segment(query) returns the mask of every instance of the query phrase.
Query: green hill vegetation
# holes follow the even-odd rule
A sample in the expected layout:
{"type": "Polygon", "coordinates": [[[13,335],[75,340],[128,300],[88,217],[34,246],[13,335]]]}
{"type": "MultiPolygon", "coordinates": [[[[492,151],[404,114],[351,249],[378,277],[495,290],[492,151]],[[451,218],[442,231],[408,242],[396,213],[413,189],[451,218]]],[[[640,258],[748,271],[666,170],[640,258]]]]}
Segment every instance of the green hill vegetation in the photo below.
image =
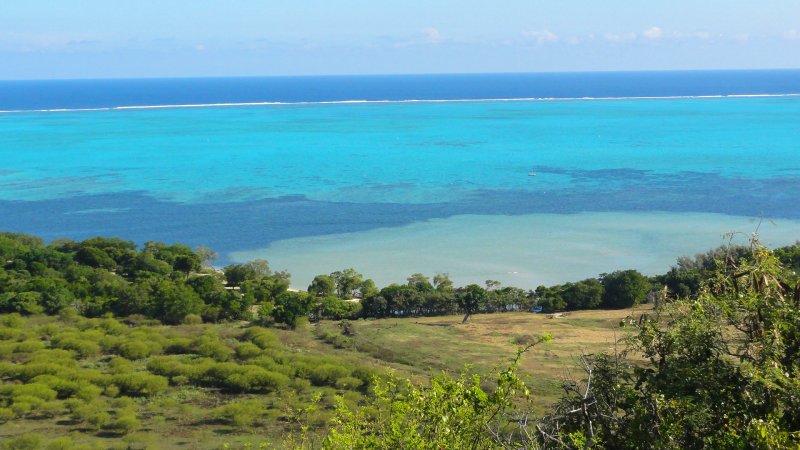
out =
{"type": "Polygon", "coordinates": [[[456,288],[445,275],[412,274],[405,283],[378,288],[352,268],[316,277],[306,292],[289,291],[290,275],[271,271],[266,260],[214,269],[208,265],[215,255],[208,249],[148,242],[140,249],[134,243],[112,238],[50,242],[24,234],[0,233],[0,446],[4,448],[216,448],[254,445],[302,448],[793,448],[800,444],[800,287],[800,245],[770,251],[759,246],[722,248],[681,260],[664,276],[647,277],[631,269],[601,275],[597,278],[527,291],[493,282],[456,288]],[[550,314],[528,314],[533,307],[550,314]]]}
{"type": "Polygon", "coordinates": [[[196,446],[209,439],[219,444],[236,440],[224,436],[257,427],[264,440],[281,441],[283,435],[292,430],[304,408],[316,403],[315,411],[302,417],[304,425],[321,428],[329,420],[336,397],[353,406],[362,404],[370,382],[379,371],[352,358],[307,351],[296,351],[280,341],[278,332],[255,326],[244,328],[236,324],[163,326],[144,322],[119,321],[111,317],[86,318],[65,312],[58,316],[22,316],[15,314],[0,315],[0,377],[3,381],[0,394],[0,436],[8,437],[13,431],[37,430],[49,440],[76,433],[94,436],[100,439],[75,439],[76,442],[94,442],[101,448],[107,448],[117,441],[124,449],[130,443],[140,442],[171,448],[181,443],[196,446]],[[180,429],[177,440],[171,435],[180,429]]]}

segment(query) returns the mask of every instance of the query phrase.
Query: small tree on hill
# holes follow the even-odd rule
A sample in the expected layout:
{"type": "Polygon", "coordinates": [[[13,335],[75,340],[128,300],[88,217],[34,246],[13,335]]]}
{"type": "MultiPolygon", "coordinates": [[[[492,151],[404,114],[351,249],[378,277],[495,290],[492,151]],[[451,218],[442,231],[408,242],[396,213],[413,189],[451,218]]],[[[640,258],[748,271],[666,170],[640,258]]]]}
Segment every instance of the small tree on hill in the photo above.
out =
{"type": "Polygon", "coordinates": [[[472,314],[477,311],[485,304],[487,295],[486,291],[477,284],[472,284],[458,289],[456,293],[456,299],[460,308],[464,311],[465,315],[462,321],[462,324],[468,322],[472,314]]]}

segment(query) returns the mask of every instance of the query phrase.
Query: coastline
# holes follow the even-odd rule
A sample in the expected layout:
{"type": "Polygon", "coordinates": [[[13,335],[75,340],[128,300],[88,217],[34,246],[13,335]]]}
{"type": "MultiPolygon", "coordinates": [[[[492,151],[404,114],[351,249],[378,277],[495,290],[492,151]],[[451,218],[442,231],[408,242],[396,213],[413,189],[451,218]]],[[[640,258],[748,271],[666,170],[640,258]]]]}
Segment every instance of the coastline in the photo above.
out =
{"type": "Polygon", "coordinates": [[[776,222],[747,217],[708,213],[632,212],[618,213],[589,212],[572,214],[534,214],[519,216],[486,216],[464,215],[426,221],[398,227],[381,228],[365,231],[276,241],[267,248],[232,252],[229,256],[235,263],[260,258],[267,259],[275,270],[288,270],[292,275],[292,288],[305,289],[313,276],[352,267],[381,286],[405,282],[406,277],[417,271],[429,276],[447,272],[456,285],[481,284],[489,278],[507,285],[526,289],[596,277],[599,273],[616,270],[635,269],[647,275],[666,273],[678,257],[697,254],[726,243],[723,233],[736,232],[734,243],[746,244],[751,233],[758,229],[761,242],[771,247],[792,244],[800,238],[800,220],[780,220],[776,222]]]}

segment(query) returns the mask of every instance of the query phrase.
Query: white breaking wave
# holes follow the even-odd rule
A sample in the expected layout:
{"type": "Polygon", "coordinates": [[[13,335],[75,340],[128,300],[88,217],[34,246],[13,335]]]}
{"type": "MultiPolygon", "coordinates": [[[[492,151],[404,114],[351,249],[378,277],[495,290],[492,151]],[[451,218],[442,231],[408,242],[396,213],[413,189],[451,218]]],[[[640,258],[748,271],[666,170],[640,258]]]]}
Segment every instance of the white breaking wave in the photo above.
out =
{"type": "Polygon", "coordinates": [[[245,102],[223,103],[183,104],[151,105],[139,105],[104,107],[86,108],[63,108],[19,110],[0,110],[0,114],[27,113],[53,113],[99,111],[194,108],[231,107],[266,106],[319,105],[356,104],[412,103],[474,103],[497,102],[533,102],[556,101],[605,101],[620,100],[697,99],[786,97],[799,97],[800,93],[789,93],[787,94],[745,94],[711,95],[659,96],[590,97],[556,97],[462,99],[414,99],[392,100],[346,100],[324,101],[272,102],[245,102]]]}

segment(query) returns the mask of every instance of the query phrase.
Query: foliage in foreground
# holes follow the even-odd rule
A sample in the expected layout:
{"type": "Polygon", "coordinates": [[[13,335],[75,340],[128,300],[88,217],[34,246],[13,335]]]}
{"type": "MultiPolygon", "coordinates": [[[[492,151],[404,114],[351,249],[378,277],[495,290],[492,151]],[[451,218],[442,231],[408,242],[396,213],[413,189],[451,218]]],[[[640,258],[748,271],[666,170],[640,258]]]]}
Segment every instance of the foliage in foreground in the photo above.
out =
{"type": "Polygon", "coordinates": [[[639,333],[631,338],[626,353],[645,357],[649,363],[643,366],[626,363],[625,355],[599,355],[586,360],[585,369],[590,376],[583,386],[571,386],[554,420],[560,433],[580,433],[589,447],[631,449],[646,447],[669,448],[798,448],[800,444],[800,287],[791,271],[784,270],[774,255],[754,240],[751,257],[729,262],[696,298],[677,301],[657,311],[657,316],[642,318],[639,333]]]}
{"type": "Polygon", "coordinates": [[[527,390],[514,373],[519,356],[509,369],[500,372],[494,392],[484,391],[478,378],[435,376],[429,387],[418,387],[406,381],[380,385],[374,410],[353,411],[340,407],[333,428],[325,444],[327,448],[341,449],[408,448],[469,448],[473,449],[518,448],[607,449],[800,448],[800,286],[793,273],[782,268],[773,254],[754,240],[750,257],[721,261],[719,275],[706,283],[698,296],[659,306],[652,317],[640,317],[638,333],[628,338],[622,353],[589,355],[581,359],[587,377],[579,382],[565,382],[563,398],[548,417],[528,421],[527,390]]]}
{"type": "Polygon", "coordinates": [[[391,448],[435,449],[452,448],[490,448],[522,442],[529,437],[519,434],[525,427],[509,427],[509,423],[525,421],[517,416],[520,404],[526,404],[530,393],[516,373],[521,356],[536,345],[551,340],[550,335],[540,337],[519,351],[509,367],[499,373],[491,390],[483,389],[480,376],[463,374],[455,379],[443,374],[432,378],[429,386],[418,386],[408,381],[395,378],[374,386],[376,400],[371,406],[354,412],[341,403],[332,429],[323,445],[328,448],[372,449],[391,448]]]}

